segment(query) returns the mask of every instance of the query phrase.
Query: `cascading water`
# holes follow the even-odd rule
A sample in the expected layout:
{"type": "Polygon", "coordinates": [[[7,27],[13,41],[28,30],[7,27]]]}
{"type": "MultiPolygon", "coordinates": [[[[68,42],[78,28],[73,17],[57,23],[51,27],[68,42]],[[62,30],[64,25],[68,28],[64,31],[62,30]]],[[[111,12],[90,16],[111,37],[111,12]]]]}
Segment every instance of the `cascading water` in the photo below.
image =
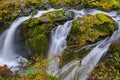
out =
{"type": "MultiPolygon", "coordinates": [[[[81,12],[76,13],[78,12],[74,13],[76,14],[74,20],[68,21],[63,25],[59,25],[56,29],[56,30],[53,29],[51,33],[51,37],[52,37],[51,39],[51,43],[49,47],[48,57],[47,55],[48,59],[53,59],[49,62],[49,66],[47,72],[50,74],[55,76],[58,72],[59,68],[60,58],[61,57],[64,50],[67,46],[66,44],[66,40],[67,36],[69,33],[71,26],[72,22],[76,19],[78,18],[76,17],[81,17],[85,14],[84,13],[83,11],[79,11],[81,12]]],[[[74,10],[69,10],[72,11],[74,10]]]]}
{"type": "MultiPolygon", "coordinates": [[[[114,42],[120,38],[120,28],[113,33],[111,37],[108,37],[96,44],[95,43],[96,47],[84,58],[83,59],[81,63],[77,60],[75,60],[67,64],[60,69],[59,68],[60,58],[64,50],[67,46],[66,41],[67,35],[68,35],[73,21],[79,17],[85,16],[88,15],[94,15],[99,13],[103,13],[108,15],[109,16],[118,23],[118,26],[120,26],[120,16],[117,16],[117,12],[114,11],[109,13],[104,12],[97,10],[92,9],[88,10],[84,10],[84,9],[80,11],[72,10],[69,11],[73,11],[75,13],[75,17],[74,20],[68,21],[63,25],[59,25],[56,29],[52,30],[51,35],[51,42],[48,53],[48,59],[51,59],[49,63],[48,73],[57,77],[63,80],[84,80],[88,79],[89,76],[92,71],[98,63],[103,56],[105,55],[108,50],[110,45],[114,42]]],[[[15,53],[15,49],[14,36],[16,30],[19,25],[26,20],[30,18],[36,18],[40,16],[45,13],[52,11],[54,11],[54,9],[50,9],[47,11],[38,11],[38,13],[36,15],[32,16],[22,17],[15,20],[10,27],[10,28],[3,33],[0,38],[0,65],[2,65],[7,64],[9,68],[12,67],[16,67],[20,65],[19,63],[22,58],[23,60],[23,57],[15,53]]]]}
{"type": "Polygon", "coordinates": [[[76,71],[80,65],[80,61],[78,60],[74,60],[72,61],[61,68],[58,73],[60,75],[56,75],[56,77],[58,77],[62,80],[77,80],[76,77],[76,71]]]}
{"type": "Polygon", "coordinates": [[[17,27],[24,21],[30,18],[32,16],[28,16],[26,17],[22,17],[15,20],[7,31],[7,35],[6,33],[1,34],[3,35],[5,39],[3,40],[5,40],[2,46],[2,48],[0,52],[1,53],[0,56],[0,65],[2,65],[7,64],[9,68],[12,66],[17,66],[20,64],[18,63],[20,59],[21,58],[23,57],[19,57],[19,59],[16,58],[20,55],[15,54],[14,50],[15,52],[15,48],[14,43],[15,45],[14,40],[14,35],[17,27]]]}
{"type": "Polygon", "coordinates": [[[66,40],[68,33],[69,33],[72,21],[70,21],[66,22],[64,25],[60,25],[56,28],[55,32],[54,29],[51,33],[53,34],[51,34],[52,40],[51,38],[51,43],[48,55],[49,60],[50,58],[54,59],[50,61],[49,66],[48,73],[54,75],[57,73],[58,73],[59,64],[60,58],[59,58],[62,54],[64,50],[66,47],[66,40]]]}
{"type": "Polygon", "coordinates": [[[15,53],[15,46],[14,39],[16,30],[19,25],[26,20],[28,20],[30,18],[36,18],[40,16],[45,13],[47,13],[51,11],[55,11],[55,9],[51,9],[44,11],[45,10],[41,11],[38,11],[38,13],[36,15],[32,16],[31,15],[26,17],[21,17],[17,19],[11,24],[10,28],[3,33],[0,38],[0,65],[4,65],[5,63],[10,69],[11,67],[11,69],[13,72],[19,69],[18,68],[18,67],[17,66],[21,65],[19,63],[21,59],[25,59],[23,57],[15,53]],[[17,68],[15,68],[16,66],[17,68]]]}
{"type": "MultiPolygon", "coordinates": [[[[54,56],[59,56],[63,53],[59,53],[59,51],[56,51],[56,47],[57,48],[60,48],[58,49],[57,50],[62,50],[61,52],[63,52],[64,48],[62,47],[58,47],[57,43],[59,43],[59,40],[55,41],[54,42],[55,38],[52,38],[52,42],[50,46],[49,57],[50,58],[55,58],[50,63],[50,67],[52,64],[52,71],[50,71],[50,74],[54,75],[59,78],[63,80],[84,80],[88,79],[89,76],[92,71],[98,63],[103,56],[105,55],[108,50],[110,45],[114,42],[120,38],[120,28],[114,32],[111,37],[108,37],[101,41],[97,43],[96,47],[84,58],[83,59],[81,63],[81,65],[78,60],[74,61],[73,61],[64,66],[60,70],[59,67],[58,69],[60,60],[58,57],[58,61],[56,57],[54,56]],[[57,70],[56,68],[57,66],[57,70]],[[54,72],[55,70],[55,74],[54,72]],[[52,62],[53,61],[55,62],[52,62]]],[[[120,18],[118,15],[117,17],[117,12],[113,12],[115,11],[108,13],[93,9],[87,10],[82,9],[84,10],[78,11],[74,10],[70,10],[74,12],[76,16],[75,15],[75,20],[78,17],[80,17],[88,15],[94,15],[100,13],[101,13],[105,14],[109,16],[115,21],[116,21],[116,24],[117,22],[119,27],[120,25],[120,18]]],[[[59,31],[60,33],[58,34],[54,33],[54,36],[58,36],[62,33],[59,31]]],[[[56,28],[57,33],[59,29],[59,25],[57,30],[56,28]]],[[[62,42],[66,41],[66,38],[62,41],[62,42]]],[[[64,36],[60,36],[60,38],[59,39],[63,37],[64,36]]],[[[53,33],[52,34],[53,36],[53,33]]],[[[67,38],[67,35],[66,36],[67,38]]]]}

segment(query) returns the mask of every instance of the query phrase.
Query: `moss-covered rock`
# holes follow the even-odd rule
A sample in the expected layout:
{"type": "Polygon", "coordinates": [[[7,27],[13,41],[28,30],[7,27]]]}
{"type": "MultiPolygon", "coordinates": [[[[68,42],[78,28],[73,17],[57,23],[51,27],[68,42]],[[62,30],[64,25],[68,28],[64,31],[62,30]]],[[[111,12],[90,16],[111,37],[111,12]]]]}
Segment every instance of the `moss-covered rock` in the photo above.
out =
{"type": "Polygon", "coordinates": [[[106,0],[98,0],[94,1],[90,2],[92,3],[88,3],[88,5],[101,10],[110,11],[114,9],[118,9],[120,6],[120,0],[108,0],[110,1],[106,0]]]}
{"type": "Polygon", "coordinates": [[[72,5],[75,5],[83,1],[81,0],[61,0],[63,1],[59,0],[55,1],[57,0],[43,0],[45,1],[41,0],[33,0],[35,1],[29,0],[22,0],[22,1],[25,5],[30,7],[30,5],[35,6],[37,7],[35,8],[47,9],[52,7],[57,8],[62,8],[60,7],[65,8],[69,8],[74,6],[72,5]]]}
{"type": "Polygon", "coordinates": [[[98,41],[103,38],[107,36],[110,36],[113,32],[115,30],[118,28],[117,23],[116,25],[115,20],[114,22],[111,18],[104,14],[99,14],[92,16],[88,16],[80,18],[79,18],[73,22],[73,24],[71,28],[70,34],[68,40],[68,45],[78,45],[80,47],[86,44],[93,43],[98,41]]]}
{"type": "Polygon", "coordinates": [[[9,27],[10,23],[16,18],[18,14],[19,4],[17,1],[12,1],[14,2],[10,1],[6,1],[2,0],[1,2],[0,0],[0,33],[2,33],[5,29],[9,27]]]}
{"type": "Polygon", "coordinates": [[[49,44],[48,44],[50,40],[50,33],[52,29],[56,26],[60,24],[62,24],[66,21],[70,19],[72,19],[67,15],[65,10],[56,10],[58,11],[54,11],[46,13],[39,17],[35,19],[32,19],[34,18],[28,20],[23,24],[21,25],[22,31],[24,33],[22,33],[25,39],[25,46],[31,48],[29,49],[33,52],[31,53],[35,53],[45,55],[46,52],[49,44]]]}
{"type": "Polygon", "coordinates": [[[106,0],[61,0],[63,1],[59,0],[55,1],[57,0],[43,0],[45,1],[41,0],[33,0],[35,1],[29,0],[22,0],[22,4],[23,2],[26,6],[30,7],[31,5],[37,8],[46,9],[50,8],[51,7],[58,8],[62,8],[60,7],[68,9],[71,8],[75,8],[80,9],[85,7],[86,8],[94,8],[102,10],[109,11],[114,9],[118,9],[120,6],[120,1],[118,0],[108,0],[110,1],[106,0]]]}
{"type": "Polygon", "coordinates": [[[88,0],[90,1],[86,0],[61,0],[63,1],[59,0],[58,1],[54,0],[33,0],[35,1],[31,0],[1,0],[0,3],[1,4],[0,7],[0,26],[3,26],[1,27],[0,28],[0,33],[2,33],[10,24],[15,18],[19,16],[28,15],[32,13],[33,11],[33,13],[36,12],[37,9],[48,9],[52,7],[53,8],[63,8],[67,9],[72,8],[80,9],[85,7],[88,8],[94,7],[95,8],[108,11],[115,9],[120,7],[120,1],[118,0],[108,0],[110,1],[106,0],[88,0]]]}
{"type": "Polygon", "coordinates": [[[79,18],[73,22],[72,27],[71,25],[71,30],[67,40],[68,40],[68,46],[62,57],[62,65],[63,65],[70,61],[74,59],[80,59],[80,60],[87,55],[92,48],[88,49],[89,50],[85,49],[81,50],[76,52],[76,50],[79,50],[82,46],[95,43],[96,42],[104,38],[105,37],[110,36],[114,31],[115,30],[119,27],[118,26],[111,18],[104,14],[96,14],[98,15],[91,16],[87,16],[80,18],[79,18]]]}

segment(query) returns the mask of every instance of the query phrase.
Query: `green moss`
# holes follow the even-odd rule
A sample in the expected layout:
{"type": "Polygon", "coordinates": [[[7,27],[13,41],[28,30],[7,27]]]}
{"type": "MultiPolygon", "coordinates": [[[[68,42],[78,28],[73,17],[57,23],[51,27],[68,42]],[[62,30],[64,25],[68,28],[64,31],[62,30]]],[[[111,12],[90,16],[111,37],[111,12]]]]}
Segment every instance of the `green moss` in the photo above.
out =
{"type": "Polygon", "coordinates": [[[43,14],[42,16],[37,19],[38,21],[43,23],[48,22],[53,22],[51,23],[56,22],[66,20],[68,20],[66,19],[70,17],[67,17],[66,13],[65,15],[65,10],[57,10],[59,11],[54,11],[43,14]]]}
{"type": "Polygon", "coordinates": [[[88,5],[93,6],[98,9],[109,11],[120,7],[120,1],[118,0],[108,0],[110,1],[106,0],[96,0],[98,1],[94,1],[90,3],[88,3],[88,5]]]}
{"type": "Polygon", "coordinates": [[[32,51],[34,51],[34,53],[41,54],[39,53],[44,53],[40,55],[45,55],[44,52],[45,54],[48,43],[47,39],[45,35],[37,35],[37,36],[29,40],[29,46],[30,46],[32,51]]]}
{"type": "Polygon", "coordinates": [[[22,0],[22,4],[23,3],[27,5],[39,6],[42,2],[42,0],[33,0],[35,1],[31,0],[22,0]]]}
{"type": "Polygon", "coordinates": [[[30,8],[31,5],[35,7],[36,8],[47,9],[52,7],[53,8],[69,8],[75,6],[77,6],[75,5],[83,2],[87,2],[83,0],[61,0],[63,1],[59,0],[55,1],[57,0],[33,0],[35,1],[29,0],[22,0],[22,3],[28,7],[29,6],[30,8]]]}
{"type": "Polygon", "coordinates": [[[0,76],[0,80],[4,80],[4,78],[0,76]]]}
{"type": "Polygon", "coordinates": [[[17,14],[18,14],[19,5],[17,1],[13,2],[9,1],[5,2],[6,1],[0,1],[0,26],[3,26],[1,27],[0,28],[0,33],[3,32],[7,27],[8,29],[8,26],[10,25],[10,21],[11,22],[15,19],[17,14]],[[6,17],[6,15],[7,15],[7,16],[6,17]]]}
{"type": "Polygon", "coordinates": [[[68,15],[67,17],[65,11],[66,10],[57,10],[59,11],[54,11],[43,14],[43,15],[36,19],[30,19],[26,21],[20,26],[22,30],[23,34],[23,36],[25,39],[25,45],[26,47],[30,47],[31,51],[34,53],[45,55],[46,51],[47,50],[50,37],[50,33],[51,31],[55,26],[56,25],[63,23],[69,19],[68,15]]]}
{"type": "Polygon", "coordinates": [[[80,46],[84,45],[88,43],[92,43],[97,41],[101,39],[103,37],[111,35],[114,30],[117,29],[117,25],[111,18],[106,15],[102,14],[98,14],[94,16],[89,16],[81,18],[79,18],[73,22],[73,23],[71,30],[69,39],[70,38],[69,40],[68,38],[68,44],[80,45],[80,46]],[[74,40],[74,42],[71,41],[74,40]]]}
{"type": "Polygon", "coordinates": [[[77,59],[75,60],[79,60],[82,61],[82,60],[90,51],[91,50],[93,49],[83,49],[77,52],[76,53],[76,48],[75,50],[74,46],[71,46],[71,48],[68,47],[65,51],[61,58],[60,67],[64,66],[66,64],[71,61],[77,59]]]}
{"type": "MultiPolygon", "coordinates": [[[[39,80],[60,80],[55,77],[46,73],[46,68],[48,65],[49,60],[46,60],[43,56],[35,55],[30,58],[34,61],[29,62],[30,66],[26,68],[25,72],[28,74],[23,77],[14,79],[11,80],[32,80],[30,79],[39,80]]],[[[17,72],[19,73],[17,74],[21,73],[20,74],[24,72],[25,71],[21,70],[17,72]]]]}

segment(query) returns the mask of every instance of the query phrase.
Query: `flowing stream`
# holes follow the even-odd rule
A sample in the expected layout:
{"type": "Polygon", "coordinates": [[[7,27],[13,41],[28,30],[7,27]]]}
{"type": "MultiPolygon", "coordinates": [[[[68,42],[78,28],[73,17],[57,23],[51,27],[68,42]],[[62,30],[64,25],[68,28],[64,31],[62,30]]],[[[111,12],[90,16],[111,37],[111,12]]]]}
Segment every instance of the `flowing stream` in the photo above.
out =
{"type": "Polygon", "coordinates": [[[74,20],[70,22],[70,21],[67,22],[63,25],[62,26],[63,32],[59,27],[61,26],[58,26],[56,30],[52,31],[52,36],[51,40],[50,49],[48,54],[49,56],[47,57],[51,58],[55,58],[51,60],[50,65],[50,70],[48,70],[48,73],[57,77],[61,79],[62,80],[87,80],[90,74],[95,67],[101,59],[103,57],[104,57],[109,48],[110,45],[114,42],[120,38],[120,27],[117,29],[119,30],[114,31],[114,32],[111,37],[108,37],[103,40],[101,40],[101,41],[97,43],[96,47],[91,51],[90,52],[86,57],[84,57],[81,63],[77,60],[75,60],[67,64],[60,69],[59,70],[60,57],[62,54],[62,53],[66,47],[66,38],[68,34],[68,33],[66,35],[62,35],[64,34],[63,31],[65,32],[70,32],[69,31],[72,24],[72,22],[79,17],[82,17],[88,15],[94,15],[100,13],[101,13],[105,14],[109,16],[117,23],[119,24],[117,25],[120,26],[120,16],[116,14],[118,13],[115,11],[111,11],[113,12],[108,13],[93,9],[88,10],[84,9],[79,11],[75,10],[69,10],[72,11],[75,13],[75,17],[74,20]],[[69,24],[67,23],[71,24],[71,25],[67,25],[65,24],[69,24]],[[57,40],[56,37],[56,36],[58,36],[57,40]],[[69,27],[68,29],[65,27],[69,27]],[[65,44],[64,45],[64,46],[61,45],[65,44]]]}
{"type": "MultiPolygon", "coordinates": [[[[48,74],[50,74],[59,78],[63,80],[87,80],[90,74],[95,67],[98,63],[102,57],[104,57],[109,48],[110,45],[114,42],[120,38],[120,27],[119,28],[118,30],[114,31],[114,32],[111,37],[107,37],[103,40],[102,40],[96,44],[92,51],[90,51],[86,57],[85,56],[80,64],[80,61],[78,60],[74,60],[67,64],[61,68],[59,68],[60,60],[61,57],[63,53],[67,46],[67,42],[66,39],[68,34],[69,34],[72,23],[75,20],[79,17],[82,17],[88,15],[94,15],[99,13],[103,13],[109,16],[120,26],[120,22],[120,17],[117,13],[116,11],[111,11],[113,12],[108,13],[93,9],[88,10],[84,9],[83,9],[79,11],[75,10],[68,10],[75,13],[75,15],[74,19],[66,22],[65,24],[57,26],[57,28],[53,29],[51,32],[51,42],[49,46],[49,50],[48,53],[47,58],[50,59],[49,65],[47,70],[48,74]]],[[[11,24],[10,28],[6,30],[2,35],[1,33],[0,40],[0,64],[1,66],[5,64],[13,71],[15,71],[19,69],[20,63],[22,59],[26,59],[24,58],[18,54],[16,54],[15,49],[16,49],[14,39],[15,41],[15,36],[16,30],[21,23],[30,18],[37,18],[42,15],[42,14],[47,13],[51,11],[55,11],[55,9],[50,9],[48,10],[38,11],[38,13],[36,15],[32,16],[31,15],[26,17],[21,17],[17,19],[11,24]],[[16,67],[18,68],[15,68],[16,67]]],[[[58,10],[60,10],[59,8],[58,10]]]]}
{"type": "Polygon", "coordinates": [[[0,64],[2,67],[5,63],[10,69],[11,67],[11,69],[13,72],[19,69],[19,67],[17,66],[19,66],[22,59],[26,59],[21,56],[17,54],[16,54],[15,50],[16,48],[14,38],[15,40],[15,35],[17,27],[23,22],[26,20],[30,19],[31,18],[36,18],[41,16],[42,14],[47,13],[51,11],[55,11],[55,9],[48,9],[50,10],[46,10],[38,11],[36,15],[32,16],[30,15],[25,17],[21,17],[17,19],[13,22],[9,28],[10,29],[8,29],[4,32],[3,33],[0,38],[0,64]]]}
{"type": "Polygon", "coordinates": [[[51,42],[49,51],[48,56],[49,59],[52,59],[49,64],[49,66],[48,73],[54,75],[57,73],[58,73],[59,64],[60,60],[60,58],[63,52],[67,45],[66,44],[66,40],[68,33],[69,33],[72,21],[71,19],[71,21],[67,21],[64,25],[60,25],[55,29],[57,30],[52,31],[51,34],[52,39],[51,42]]]}

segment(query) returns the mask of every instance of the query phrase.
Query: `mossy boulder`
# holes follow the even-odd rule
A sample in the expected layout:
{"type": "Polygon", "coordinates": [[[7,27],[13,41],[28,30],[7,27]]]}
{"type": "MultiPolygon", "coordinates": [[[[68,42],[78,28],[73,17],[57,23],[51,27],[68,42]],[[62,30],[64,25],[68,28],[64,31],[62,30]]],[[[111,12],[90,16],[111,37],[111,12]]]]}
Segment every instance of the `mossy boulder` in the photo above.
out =
{"type": "Polygon", "coordinates": [[[84,46],[87,45],[92,44],[99,41],[100,40],[106,37],[111,35],[118,27],[118,25],[108,16],[104,14],[97,14],[93,16],[91,16],[91,15],[76,19],[73,23],[71,27],[71,30],[67,40],[68,40],[68,46],[64,53],[62,57],[62,65],[63,65],[70,61],[74,59],[80,59],[80,60],[88,54],[92,48],[79,50],[80,49],[84,46]]]}
{"type": "Polygon", "coordinates": [[[58,11],[54,11],[46,13],[41,16],[37,18],[32,18],[26,21],[20,26],[22,30],[22,34],[24,38],[25,42],[26,49],[27,48],[29,47],[32,54],[33,53],[45,55],[46,52],[47,54],[46,50],[47,51],[50,39],[50,33],[53,28],[59,26],[57,25],[62,24],[68,20],[71,19],[67,14],[65,10],[56,10],[58,11]]]}
{"type": "Polygon", "coordinates": [[[80,47],[86,44],[93,43],[98,41],[103,38],[107,36],[110,36],[113,32],[115,30],[119,27],[118,26],[115,22],[116,21],[114,21],[108,16],[104,14],[97,14],[93,16],[88,16],[80,18],[79,18],[73,22],[71,29],[70,34],[68,38],[68,45],[78,45],[78,47],[80,47]]]}

